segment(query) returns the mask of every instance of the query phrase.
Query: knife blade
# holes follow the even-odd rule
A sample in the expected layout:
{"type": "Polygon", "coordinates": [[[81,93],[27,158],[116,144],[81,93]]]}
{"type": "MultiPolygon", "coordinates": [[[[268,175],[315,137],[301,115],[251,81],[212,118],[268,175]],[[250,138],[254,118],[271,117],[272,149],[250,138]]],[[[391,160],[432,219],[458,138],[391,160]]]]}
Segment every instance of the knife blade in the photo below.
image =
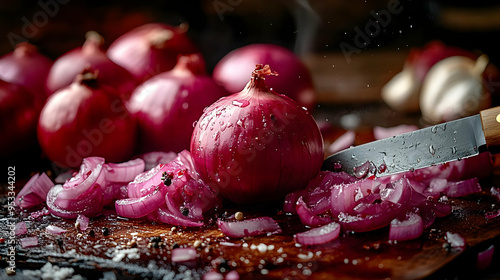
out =
{"type": "Polygon", "coordinates": [[[322,166],[322,170],[342,171],[359,176],[356,172],[362,169],[370,168],[371,172],[378,177],[409,171],[475,156],[484,151],[489,151],[495,154],[500,146],[500,106],[484,110],[476,115],[431,126],[411,132],[349,148],[334,154],[325,159],[322,166]]]}

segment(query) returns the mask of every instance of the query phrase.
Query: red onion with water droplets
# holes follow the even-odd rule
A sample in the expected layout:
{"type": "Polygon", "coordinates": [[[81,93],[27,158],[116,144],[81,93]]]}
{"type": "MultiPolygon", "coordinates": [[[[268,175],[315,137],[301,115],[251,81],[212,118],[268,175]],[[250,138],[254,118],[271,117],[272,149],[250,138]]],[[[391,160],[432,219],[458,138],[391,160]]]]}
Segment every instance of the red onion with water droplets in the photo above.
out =
{"type": "Polygon", "coordinates": [[[46,80],[50,69],[52,65],[51,59],[42,54],[38,51],[37,47],[27,42],[22,42],[16,46],[13,52],[7,54],[0,58],[0,79],[9,82],[20,85],[33,92],[36,97],[43,103],[49,94],[46,88],[46,80]]]}
{"type": "Polygon", "coordinates": [[[0,139],[0,156],[5,156],[12,155],[24,149],[35,146],[36,142],[36,129],[38,119],[42,105],[37,100],[34,93],[18,85],[0,80],[0,129],[4,134],[0,139]]]}
{"type": "Polygon", "coordinates": [[[110,162],[120,162],[126,160],[132,153],[135,147],[136,130],[136,121],[132,118],[121,97],[111,88],[100,83],[100,79],[94,73],[84,72],[75,79],[74,83],[50,96],[41,112],[38,127],[38,139],[42,150],[50,160],[61,166],[68,167],[79,167],[84,157],[97,156],[103,157],[110,162]]]}
{"type": "Polygon", "coordinates": [[[254,69],[256,64],[270,65],[275,71],[279,73],[280,77],[268,77],[265,82],[272,90],[287,95],[309,110],[313,110],[316,102],[315,89],[310,71],[304,63],[290,50],[280,46],[272,44],[251,44],[230,52],[219,61],[214,68],[213,72],[213,76],[215,80],[223,84],[229,92],[234,93],[243,90],[248,81],[248,74],[254,69]]]}
{"type": "Polygon", "coordinates": [[[306,187],[310,179],[318,174],[323,160],[323,140],[317,124],[311,114],[290,98],[269,90],[264,80],[266,76],[273,74],[268,66],[257,65],[250,81],[243,91],[220,99],[205,110],[194,129],[191,141],[191,151],[196,168],[205,182],[220,192],[223,198],[238,203],[250,203],[276,201],[283,198],[289,192],[306,187]]]}
{"type": "Polygon", "coordinates": [[[114,41],[109,47],[107,53],[111,60],[128,70],[140,81],[144,81],[157,74],[170,70],[176,65],[178,56],[182,54],[188,54],[199,53],[199,50],[186,34],[187,30],[187,24],[182,24],[178,27],[160,23],[150,23],[138,27],[124,34],[114,41]]]}
{"type": "Polygon", "coordinates": [[[118,65],[108,58],[102,47],[103,39],[100,35],[94,32],[88,32],[83,46],[74,49],[57,58],[52,66],[48,75],[46,84],[49,92],[53,93],[70,85],[81,72],[87,69],[98,72],[100,82],[114,88],[123,98],[127,99],[138,84],[139,83],[129,71],[118,65]]]}
{"type": "Polygon", "coordinates": [[[205,71],[205,65],[200,55],[194,54],[187,56],[181,56],[173,70],[159,74],[140,85],[130,97],[129,106],[132,113],[137,119],[139,127],[139,152],[163,151],[167,152],[172,151],[176,153],[189,148],[194,123],[203,114],[203,109],[216,101],[220,98],[229,94],[224,88],[216,83],[205,71]]]}

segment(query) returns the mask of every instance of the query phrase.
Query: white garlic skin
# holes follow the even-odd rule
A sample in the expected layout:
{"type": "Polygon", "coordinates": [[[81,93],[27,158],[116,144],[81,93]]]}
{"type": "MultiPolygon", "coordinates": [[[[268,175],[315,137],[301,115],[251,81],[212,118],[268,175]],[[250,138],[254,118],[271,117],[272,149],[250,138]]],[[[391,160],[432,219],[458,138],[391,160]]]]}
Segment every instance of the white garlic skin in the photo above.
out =
{"type": "Polygon", "coordinates": [[[455,56],[444,59],[436,64],[430,69],[423,82],[420,94],[420,108],[424,120],[430,123],[439,123],[477,114],[481,110],[485,109],[491,106],[491,96],[484,83],[482,75],[488,63],[488,59],[484,54],[475,61],[469,58],[461,56],[455,56]]]}
{"type": "Polygon", "coordinates": [[[419,112],[419,94],[421,86],[420,82],[417,79],[412,66],[405,66],[402,71],[394,76],[381,90],[381,96],[384,102],[395,111],[406,112],[410,113],[419,112]]]}

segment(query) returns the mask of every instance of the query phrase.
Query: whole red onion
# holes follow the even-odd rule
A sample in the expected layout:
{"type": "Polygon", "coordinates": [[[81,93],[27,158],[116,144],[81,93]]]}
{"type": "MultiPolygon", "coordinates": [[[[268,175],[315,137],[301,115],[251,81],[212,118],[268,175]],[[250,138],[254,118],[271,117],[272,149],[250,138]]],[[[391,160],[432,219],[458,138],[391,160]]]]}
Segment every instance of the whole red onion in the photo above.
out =
{"type": "Polygon", "coordinates": [[[223,84],[229,92],[233,93],[241,91],[248,82],[248,74],[254,69],[256,64],[271,65],[275,71],[279,73],[280,77],[275,77],[271,76],[266,78],[266,83],[269,87],[277,92],[285,94],[309,110],[313,109],[315,105],[315,90],[312,78],[309,70],[305,64],[291,51],[283,47],[272,44],[251,44],[232,51],[222,58],[215,66],[213,72],[213,76],[215,80],[223,84]]]}
{"type": "Polygon", "coordinates": [[[200,55],[195,54],[187,56],[181,56],[177,64],[173,70],[162,73],[146,81],[135,90],[129,101],[129,108],[139,122],[139,152],[162,151],[168,152],[172,151],[177,153],[185,149],[189,149],[193,125],[203,113],[203,109],[222,97],[230,94],[224,88],[216,83],[205,71],[205,65],[200,55]]]}
{"type": "Polygon", "coordinates": [[[264,81],[265,77],[272,74],[269,66],[257,65],[248,84],[243,91],[220,99],[205,110],[194,129],[191,141],[191,152],[196,167],[202,178],[226,199],[238,203],[247,203],[275,201],[284,197],[288,192],[305,187],[312,178],[318,174],[323,160],[323,139],[317,124],[311,114],[287,96],[271,91],[264,81]]]}
{"type": "Polygon", "coordinates": [[[76,76],[86,69],[98,70],[100,82],[116,89],[124,98],[128,98],[138,84],[138,82],[130,72],[109,59],[102,48],[103,38],[95,32],[87,32],[86,40],[82,47],[75,48],[59,57],[54,63],[47,78],[47,89],[52,93],[65,87],[70,85],[74,80],[76,76]]]}
{"type": "Polygon", "coordinates": [[[52,60],[42,54],[38,51],[37,47],[27,42],[22,42],[16,46],[13,52],[7,54],[0,58],[0,79],[20,85],[33,92],[41,101],[45,101],[48,95],[45,84],[48,73],[52,65],[52,60]]]}
{"type": "Polygon", "coordinates": [[[11,155],[23,149],[30,147],[36,143],[36,130],[38,118],[41,108],[41,104],[32,92],[18,85],[0,80],[0,131],[2,131],[2,135],[0,138],[0,156],[11,155]]]}
{"type": "Polygon", "coordinates": [[[40,115],[38,126],[38,139],[42,150],[50,160],[61,166],[74,168],[80,166],[83,158],[91,156],[103,157],[109,162],[118,162],[126,160],[132,153],[135,145],[136,129],[136,124],[118,93],[112,88],[102,84],[95,73],[85,72],[79,75],[71,85],[60,90],[49,97],[40,115]]]}
{"type": "Polygon", "coordinates": [[[198,49],[186,34],[187,29],[187,25],[181,25],[176,27],[160,23],[150,23],[138,27],[124,34],[113,42],[108,48],[107,53],[111,60],[120,65],[129,71],[140,81],[144,81],[157,74],[170,70],[176,65],[178,56],[182,54],[188,54],[199,53],[198,49]]]}

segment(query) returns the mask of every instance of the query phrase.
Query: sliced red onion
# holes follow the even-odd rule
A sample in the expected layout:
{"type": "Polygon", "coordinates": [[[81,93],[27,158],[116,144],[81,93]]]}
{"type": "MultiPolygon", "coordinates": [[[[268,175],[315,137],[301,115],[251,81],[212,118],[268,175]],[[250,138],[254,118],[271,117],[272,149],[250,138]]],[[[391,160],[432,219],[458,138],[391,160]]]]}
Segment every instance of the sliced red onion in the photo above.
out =
{"type": "Polygon", "coordinates": [[[195,248],[176,248],[172,250],[171,255],[171,260],[176,263],[194,261],[197,259],[197,252],[195,248]]]}
{"type": "Polygon", "coordinates": [[[228,272],[225,277],[226,280],[238,280],[240,279],[240,275],[239,274],[236,270],[231,270],[233,271],[228,272]]]}
{"type": "Polygon", "coordinates": [[[75,224],[79,226],[80,230],[84,231],[88,228],[89,222],[89,218],[84,215],[79,214],[76,219],[75,224]]]}
{"type": "Polygon", "coordinates": [[[405,217],[403,220],[397,219],[393,219],[390,224],[389,235],[389,240],[394,241],[403,241],[416,239],[422,235],[424,228],[423,220],[418,214],[410,212],[405,217]]]}
{"type": "Polygon", "coordinates": [[[445,238],[450,245],[454,248],[460,249],[464,250],[466,246],[466,242],[464,238],[457,233],[453,233],[448,231],[446,234],[445,238]]]}
{"type": "Polygon", "coordinates": [[[62,187],[64,190],[60,195],[60,199],[74,199],[78,197],[88,190],[92,186],[97,183],[104,187],[105,183],[105,175],[102,171],[105,160],[101,157],[88,157],[83,159],[79,172],[73,177],[62,185],[62,187]]]}
{"type": "Polygon", "coordinates": [[[87,216],[96,216],[100,214],[102,210],[102,196],[100,192],[102,192],[102,188],[96,184],[92,190],[87,193],[90,195],[81,200],[63,200],[59,198],[59,194],[64,191],[62,185],[55,185],[49,192],[47,196],[47,206],[50,212],[54,215],[62,218],[71,219],[76,219],[79,214],[83,214],[87,216]],[[60,203],[63,207],[59,206],[60,203]]]}
{"type": "Polygon", "coordinates": [[[106,180],[110,182],[114,182],[127,183],[133,180],[140,173],[144,172],[145,164],[144,160],[140,159],[141,158],[137,158],[125,162],[119,163],[111,163],[105,164],[104,168],[106,180]]]}
{"type": "Polygon", "coordinates": [[[44,208],[43,209],[33,212],[31,212],[29,218],[31,219],[35,219],[43,216],[47,216],[51,214],[50,213],[48,209],[44,208]]]}
{"type": "Polygon", "coordinates": [[[450,182],[447,187],[445,191],[445,195],[449,197],[459,197],[466,196],[472,194],[477,193],[481,191],[481,186],[477,178],[475,177],[473,178],[457,182],[450,182]]]}
{"type": "Polygon", "coordinates": [[[485,213],[485,218],[488,219],[492,219],[500,216],[500,209],[499,209],[485,213]]]}
{"type": "Polygon", "coordinates": [[[355,131],[351,130],[347,131],[336,139],[333,143],[328,146],[328,153],[329,153],[333,154],[348,148],[354,145],[355,137],[355,131]]]}
{"type": "Polygon", "coordinates": [[[48,176],[44,173],[37,173],[31,177],[21,190],[16,197],[15,201],[18,206],[22,208],[30,208],[36,206],[45,201],[47,194],[54,184],[48,176]]]}
{"type": "Polygon", "coordinates": [[[196,221],[188,218],[184,216],[174,215],[170,210],[161,207],[156,210],[154,217],[159,221],[167,224],[180,226],[193,227],[199,227],[204,225],[204,223],[200,221],[196,221]]]}
{"type": "Polygon", "coordinates": [[[146,191],[154,191],[154,186],[158,184],[161,180],[162,175],[166,170],[166,164],[159,164],[151,169],[145,172],[138,174],[133,181],[128,184],[128,196],[131,198],[138,198],[146,195],[149,193],[146,191]]]}
{"type": "Polygon", "coordinates": [[[302,199],[302,197],[300,197],[297,202],[296,207],[296,211],[302,223],[303,224],[307,226],[316,227],[320,226],[325,225],[331,222],[332,220],[330,216],[321,216],[315,215],[302,199]]]}
{"type": "Polygon", "coordinates": [[[491,264],[493,258],[495,246],[492,244],[486,249],[478,253],[477,258],[476,269],[480,270],[484,270],[488,268],[491,264]]]}
{"type": "Polygon", "coordinates": [[[78,173],[71,169],[68,170],[63,172],[56,176],[55,180],[54,178],[54,183],[59,184],[63,184],[67,181],[71,179],[73,177],[78,173]]]}
{"type": "Polygon", "coordinates": [[[151,152],[145,153],[139,156],[145,163],[145,170],[149,170],[160,164],[166,164],[170,162],[176,158],[177,157],[177,153],[173,152],[155,151],[151,152]]]}
{"type": "Polygon", "coordinates": [[[20,243],[22,248],[26,248],[38,246],[38,238],[35,236],[31,236],[33,237],[27,237],[20,239],[20,243]]]}
{"type": "Polygon", "coordinates": [[[67,230],[64,229],[60,227],[52,225],[50,225],[46,227],[46,231],[49,233],[59,235],[66,232],[67,230]]]}
{"type": "Polygon", "coordinates": [[[129,198],[115,201],[115,207],[117,214],[123,217],[132,218],[138,218],[146,216],[162,205],[165,201],[165,196],[166,190],[163,184],[158,184],[153,192],[145,196],[138,198],[129,198]]]}
{"type": "Polygon", "coordinates": [[[203,280],[224,280],[224,275],[218,272],[214,271],[210,271],[203,275],[203,280]]]}
{"type": "Polygon", "coordinates": [[[26,223],[23,221],[22,221],[15,224],[15,228],[14,231],[16,236],[19,235],[25,234],[27,231],[26,223]]]}
{"type": "Polygon", "coordinates": [[[218,220],[217,224],[220,230],[227,236],[233,238],[239,238],[251,236],[263,235],[267,234],[268,235],[277,234],[283,232],[279,225],[275,220],[270,217],[260,217],[258,218],[249,219],[241,221],[226,221],[218,220]]]}
{"type": "Polygon", "coordinates": [[[341,225],[343,230],[358,232],[365,232],[370,231],[388,226],[393,219],[401,214],[404,209],[400,204],[394,204],[390,202],[386,201],[380,204],[380,206],[372,206],[381,209],[375,214],[369,215],[365,214],[361,214],[353,215],[346,213],[340,213],[338,216],[338,221],[341,225]]]}
{"type": "Polygon", "coordinates": [[[295,242],[299,243],[303,245],[314,245],[323,244],[329,242],[338,238],[340,232],[340,228],[341,228],[339,224],[335,222],[331,222],[331,223],[315,228],[309,230],[305,232],[295,234],[294,236],[295,242]]]}

